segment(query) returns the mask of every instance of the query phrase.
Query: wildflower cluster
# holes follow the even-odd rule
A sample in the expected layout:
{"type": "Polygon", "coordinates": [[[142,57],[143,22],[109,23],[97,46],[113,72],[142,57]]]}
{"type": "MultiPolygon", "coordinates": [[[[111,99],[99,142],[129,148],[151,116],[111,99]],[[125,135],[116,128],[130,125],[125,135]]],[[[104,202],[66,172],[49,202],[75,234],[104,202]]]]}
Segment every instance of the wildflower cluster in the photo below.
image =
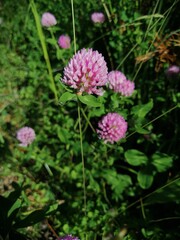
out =
{"type": "MultiPolygon", "coordinates": [[[[76,90],[77,94],[82,95],[83,93],[88,94],[94,94],[100,96],[104,93],[103,87],[108,87],[115,92],[119,93],[123,96],[131,96],[134,90],[134,83],[126,78],[126,77],[122,72],[118,71],[112,71],[108,73],[107,65],[105,60],[101,53],[92,49],[87,49],[83,48],[76,53],[72,58],[68,64],[64,69],[64,77],[60,80],[65,84],[76,90]]],[[[100,138],[107,142],[113,143],[118,141],[125,136],[127,129],[127,124],[123,117],[116,113],[109,113],[102,118],[98,124],[97,132],[100,138]]],[[[58,23],[57,22],[53,14],[47,12],[42,15],[41,24],[46,27],[50,27],[58,23]]],[[[58,43],[60,47],[66,49],[70,48],[70,42],[71,40],[69,36],[65,34],[59,36],[58,43]]],[[[91,20],[95,23],[103,23],[105,20],[105,15],[101,12],[95,12],[91,14],[91,20]]]]}
{"type": "MultiPolygon", "coordinates": [[[[78,94],[86,93],[90,94],[103,95],[103,91],[102,87],[107,85],[116,92],[120,93],[124,96],[129,96],[133,94],[134,88],[134,83],[129,80],[127,80],[125,75],[119,71],[112,71],[108,74],[107,64],[106,63],[103,56],[98,51],[94,51],[91,49],[82,49],[75,54],[72,58],[69,63],[64,70],[64,77],[62,78],[62,82],[76,90],[78,94]]],[[[106,142],[114,143],[125,137],[125,134],[127,130],[127,124],[124,118],[117,113],[109,113],[103,117],[98,124],[97,132],[100,138],[106,142]]]]}
{"type": "MultiPolygon", "coordinates": [[[[41,18],[41,22],[42,26],[47,27],[51,27],[57,24],[57,21],[55,17],[52,13],[48,12],[47,12],[43,13],[43,14],[41,18]]],[[[57,41],[60,47],[66,49],[70,48],[70,44],[71,40],[69,36],[64,34],[62,35],[58,38],[58,41],[57,41]]]]}

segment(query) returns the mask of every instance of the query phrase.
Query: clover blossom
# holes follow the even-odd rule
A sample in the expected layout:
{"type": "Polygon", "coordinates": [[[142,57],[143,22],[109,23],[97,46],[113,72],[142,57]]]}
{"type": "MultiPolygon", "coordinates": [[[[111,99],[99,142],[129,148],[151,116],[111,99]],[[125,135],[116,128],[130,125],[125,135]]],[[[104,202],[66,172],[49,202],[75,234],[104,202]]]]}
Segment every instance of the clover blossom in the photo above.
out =
{"type": "Polygon", "coordinates": [[[116,92],[121,93],[122,96],[131,96],[134,91],[135,86],[134,82],[131,81],[126,79],[126,77],[122,72],[115,70],[117,71],[113,71],[109,72],[108,77],[108,82],[109,88],[116,92]]]}
{"type": "Polygon", "coordinates": [[[131,96],[133,94],[135,86],[134,82],[133,82],[129,80],[125,80],[121,85],[120,83],[119,91],[122,95],[123,96],[131,96]]]}
{"type": "Polygon", "coordinates": [[[113,144],[115,142],[116,142],[125,137],[126,132],[128,127],[127,123],[123,117],[117,113],[109,113],[106,115],[99,121],[98,126],[99,129],[96,130],[99,135],[100,138],[104,140],[105,143],[109,142],[113,144]]]}
{"type": "Polygon", "coordinates": [[[58,43],[60,47],[66,49],[70,48],[70,37],[66,35],[61,35],[58,40],[58,43]]]}
{"type": "Polygon", "coordinates": [[[166,71],[166,72],[167,77],[170,77],[178,75],[180,72],[180,67],[175,65],[171,65],[166,71]]]}
{"type": "Polygon", "coordinates": [[[114,71],[112,71],[108,73],[108,78],[109,88],[115,91],[115,92],[119,92],[120,85],[126,80],[126,76],[121,72],[116,70],[114,71]]]}
{"type": "Polygon", "coordinates": [[[57,23],[56,19],[54,15],[48,12],[44,12],[46,13],[43,13],[41,20],[41,22],[42,26],[49,27],[56,25],[57,23]]]}
{"type": "Polygon", "coordinates": [[[81,240],[79,238],[75,237],[74,237],[71,235],[66,235],[66,236],[58,238],[57,240],[81,240]]]}
{"type": "Polygon", "coordinates": [[[101,12],[95,12],[91,14],[91,20],[95,23],[103,23],[105,21],[105,17],[103,13],[101,12]]]}
{"type": "Polygon", "coordinates": [[[77,89],[78,94],[83,94],[81,93],[85,92],[89,94],[103,95],[103,90],[101,87],[106,85],[108,80],[107,77],[108,72],[107,65],[105,61],[103,56],[98,51],[94,51],[91,49],[83,49],[79,51],[72,57],[72,58],[69,63],[64,69],[64,77],[62,80],[65,84],[70,86],[72,88],[77,89]]]}
{"type": "Polygon", "coordinates": [[[20,146],[24,146],[25,147],[32,143],[34,140],[36,136],[34,130],[32,128],[28,127],[24,127],[22,128],[17,131],[17,136],[16,134],[17,139],[21,142],[20,146]]]}

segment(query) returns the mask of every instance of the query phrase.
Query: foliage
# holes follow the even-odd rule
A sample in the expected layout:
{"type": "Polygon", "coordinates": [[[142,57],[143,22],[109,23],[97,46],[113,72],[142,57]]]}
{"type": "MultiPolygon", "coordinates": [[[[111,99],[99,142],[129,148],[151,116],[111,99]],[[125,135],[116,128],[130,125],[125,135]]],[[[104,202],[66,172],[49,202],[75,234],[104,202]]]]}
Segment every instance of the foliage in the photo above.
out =
{"type": "Polygon", "coordinates": [[[79,0],[69,1],[59,1],[25,0],[13,1],[7,0],[0,4],[1,14],[0,23],[1,27],[0,48],[1,53],[0,66],[0,176],[0,239],[6,240],[25,239],[56,239],[61,236],[71,234],[82,239],[115,239],[119,240],[152,239],[179,239],[179,233],[179,171],[178,167],[180,151],[178,142],[179,136],[179,75],[168,77],[166,71],[169,65],[179,65],[179,32],[176,15],[179,1],[163,1],[159,0],[137,1],[86,1],[79,0]],[[124,97],[105,86],[104,96],[97,96],[85,94],[76,94],[74,90],[62,83],[63,70],[75,52],[85,47],[97,50],[105,57],[109,71],[119,70],[135,83],[136,89],[131,97],[124,97]],[[118,112],[128,123],[128,131],[125,138],[114,144],[107,144],[98,138],[96,131],[100,118],[110,112],[118,112]],[[35,131],[37,139],[27,147],[20,146],[16,137],[17,130],[25,126],[31,126],[35,131]],[[56,17],[58,24],[49,28],[42,27],[40,23],[43,12],[52,12],[56,17]],[[68,50],[60,48],[57,43],[58,37],[63,34],[68,34],[71,39],[71,46],[68,50]],[[95,11],[103,12],[107,20],[102,24],[94,24],[89,16],[95,11]],[[12,9],[16,9],[17,14],[12,14],[12,9]],[[72,25],[72,11],[75,18],[72,25]]]}

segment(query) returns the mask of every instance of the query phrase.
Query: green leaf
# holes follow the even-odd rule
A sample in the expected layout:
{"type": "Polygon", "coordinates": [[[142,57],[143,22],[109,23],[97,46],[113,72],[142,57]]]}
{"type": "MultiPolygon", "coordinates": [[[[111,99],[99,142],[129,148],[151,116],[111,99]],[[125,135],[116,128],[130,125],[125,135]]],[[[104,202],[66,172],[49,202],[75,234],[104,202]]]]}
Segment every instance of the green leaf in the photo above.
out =
{"type": "Polygon", "coordinates": [[[13,214],[16,209],[19,209],[22,203],[20,199],[17,199],[15,203],[13,204],[9,210],[7,216],[9,217],[11,217],[15,214],[13,214]]]}
{"type": "Polygon", "coordinates": [[[96,97],[92,95],[88,95],[82,96],[83,95],[78,95],[78,99],[84,104],[88,106],[95,107],[99,107],[101,106],[101,102],[96,97]]]}
{"type": "Polygon", "coordinates": [[[125,157],[128,163],[134,166],[138,166],[144,164],[146,164],[148,160],[147,156],[143,153],[135,149],[130,149],[132,150],[127,150],[125,153],[125,157]]]}
{"type": "Polygon", "coordinates": [[[122,194],[127,188],[128,187],[132,184],[131,177],[127,175],[121,174],[116,174],[118,173],[114,170],[104,170],[102,176],[105,178],[106,182],[110,185],[113,192],[112,197],[117,200],[122,198],[122,194]]]}
{"type": "Polygon", "coordinates": [[[36,210],[31,213],[25,218],[21,220],[16,222],[14,225],[15,228],[22,228],[30,226],[35,224],[43,220],[44,220],[45,216],[45,214],[44,210],[36,210]]]}
{"type": "Polygon", "coordinates": [[[30,226],[35,224],[45,219],[46,216],[52,214],[57,210],[58,206],[57,202],[56,204],[47,206],[42,209],[36,210],[32,212],[26,217],[17,221],[16,222],[14,225],[15,228],[22,228],[30,226]]]}
{"type": "Polygon", "coordinates": [[[101,189],[99,183],[93,178],[91,174],[89,176],[90,183],[89,186],[91,188],[98,193],[100,193],[101,189]]]}
{"type": "Polygon", "coordinates": [[[145,200],[146,204],[150,204],[165,203],[171,202],[175,203],[180,204],[180,178],[177,179],[167,183],[167,185],[165,185],[160,188],[145,200]]]}
{"type": "Polygon", "coordinates": [[[65,94],[64,92],[60,98],[60,103],[64,103],[71,100],[75,97],[76,97],[76,94],[71,93],[69,92],[65,92],[65,94]]]}
{"type": "Polygon", "coordinates": [[[144,118],[147,114],[153,107],[153,100],[151,99],[149,103],[141,105],[134,106],[131,111],[133,112],[131,113],[138,117],[140,118],[144,118]]]}
{"type": "Polygon", "coordinates": [[[136,128],[137,133],[144,134],[148,134],[149,132],[149,131],[141,127],[142,126],[135,125],[135,130],[136,128]]]}
{"type": "Polygon", "coordinates": [[[2,134],[0,134],[0,143],[4,144],[3,143],[5,142],[2,134]]]}
{"type": "Polygon", "coordinates": [[[137,18],[133,21],[137,21],[145,19],[145,20],[151,18],[163,18],[165,17],[161,14],[153,14],[151,15],[145,15],[137,18]]]}
{"type": "Polygon", "coordinates": [[[71,136],[70,131],[66,130],[68,129],[62,128],[58,128],[58,129],[57,133],[59,138],[61,142],[66,143],[68,143],[68,141],[71,136]]]}
{"type": "Polygon", "coordinates": [[[54,39],[49,38],[45,40],[52,45],[54,45],[55,47],[56,43],[57,43],[55,39],[54,39]]]}
{"type": "Polygon", "coordinates": [[[138,173],[137,179],[141,188],[145,189],[149,188],[152,184],[154,178],[153,175],[152,171],[148,170],[150,169],[145,168],[141,170],[138,173]]]}
{"type": "Polygon", "coordinates": [[[56,52],[56,56],[59,61],[62,57],[62,52],[59,48],[56,52]]]}
{"type": "Polygon", "coordinates": [[[156,168],[158,172],[163,172],[170,168],[171,167],[172,167],[173,160],[172,157],[169,156],[165,154],[161,153],[156,153],[152,155],[152,163],[156,168]]]}

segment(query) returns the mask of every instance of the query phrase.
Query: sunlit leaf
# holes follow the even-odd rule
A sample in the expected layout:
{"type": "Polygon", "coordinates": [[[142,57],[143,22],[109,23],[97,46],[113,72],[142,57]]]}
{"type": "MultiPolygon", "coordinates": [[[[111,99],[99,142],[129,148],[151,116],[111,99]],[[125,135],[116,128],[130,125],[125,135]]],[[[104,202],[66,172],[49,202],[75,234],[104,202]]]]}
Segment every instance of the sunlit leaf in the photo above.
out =
{"type": "Polygon", "coordinates": [[[152,159],[152,163],[156,168],[158,172],[162,172],[167,170],[168,168],[172,167],[173,160],[172,157],[162,153],[155,153],[154,155],[153,153],[152,159]]]}
{"type": "Polygon", "coordinates": [[[148,160],[147,156],[142,152],[135,149],[130,149],[132,150],[127,150],[125,153],[125,157],[128,163],[134,166],[138,166],[144,164],[146,164],[148,160]]]}
{"type": "Polygon", "coordinates": [[[150,102],[149,102],[146,104],[134,106],[132,109],[132,114],[133,114],[140,118],[144,118],[147,114],[149,112],[150,112],[153,107],[153,101],[151,98],[150,102]]]}
{"type": "Polygon", "coordinates": [[[82,96],[83,95],[78,95],[78,99],[84,104],[88,106],[95,107],[100,107],[102,103],[97,99],[99,98],[96,98],[96,97],[92,95],[88,95],[82,96]]]}
{"type": "Polygon", "coordinates": [[[76,95],[72,93],[68,92],[66,92],[62,94],[60,98],[60,103],[64,103],[71,100],[76,97],[76,95]]]}
{"type": "Polygon", "coordinates": [[[154,178],[151,170],[150,172],[148,168],[144,168],[146,169],[141,169],[138,173],[137,179],[138,179],[139,184],[141,187],[141,188],[145,189],[149,188],[152,184],[153,182],[153,178],[154,178]]]}

